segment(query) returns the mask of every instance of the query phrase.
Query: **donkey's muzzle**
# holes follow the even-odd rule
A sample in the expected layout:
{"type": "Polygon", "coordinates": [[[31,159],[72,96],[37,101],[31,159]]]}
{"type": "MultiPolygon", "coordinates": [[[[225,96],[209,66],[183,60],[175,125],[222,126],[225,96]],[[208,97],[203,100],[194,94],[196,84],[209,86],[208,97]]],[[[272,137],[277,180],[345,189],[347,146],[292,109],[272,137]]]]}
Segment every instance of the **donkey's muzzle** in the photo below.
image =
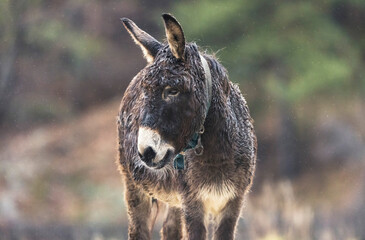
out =
{"type": "Polygon", "coordinates": [[[174,147],[170,144],[163,140],[157,130],[152,129],[144,126],[139,128],[138,139],[138,153],[140,158],[147,166],[155,168],[161,168],[172,159],[174,151],[174,147]]]}

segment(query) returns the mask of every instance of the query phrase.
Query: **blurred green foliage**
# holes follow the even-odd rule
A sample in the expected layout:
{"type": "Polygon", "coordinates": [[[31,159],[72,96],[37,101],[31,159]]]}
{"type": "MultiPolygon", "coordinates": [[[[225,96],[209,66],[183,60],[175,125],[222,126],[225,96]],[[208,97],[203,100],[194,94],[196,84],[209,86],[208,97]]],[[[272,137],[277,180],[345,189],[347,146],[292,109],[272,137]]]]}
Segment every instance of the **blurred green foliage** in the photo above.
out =
{"type": "Polygon", "coordinates": [[[63,22],[55,20],[51,20],[46,22],[42,22],[41,24],[37,24],[30,27],[28,37],[28,43],[35,45],[39,47],[47,48],[60,49],[69,53],[71,57],[76,63],[80,63],[84,62],[93,57],[97,56],[101,49],[101,42],[89,35],[74,29],[70,26],[66,26],[63,22]]]}
{"type": "MultiPolygon", "coordinates": [[[[90,31],[91,28],[86,20],[88,16],[82,2],[74,2],[70,1],[63,4],[55,2],[51,3],[43,0],[28,1],[22,0],[0,1],[0,124],[18,122],[19,126],[35,124],[68,117],[70,112],[77,112],[78,108],[86,106],[92,97],[86,98],[87,92],[83,91],[83,84],[91,85],[100,79],[90,80],[90,75],[95,76],[92,72],[96,61],[100,61],[105,44],[104,40],[97,34],[90,31]]],[[[101,89],[96,95],[106,94],[101,89]]]]}

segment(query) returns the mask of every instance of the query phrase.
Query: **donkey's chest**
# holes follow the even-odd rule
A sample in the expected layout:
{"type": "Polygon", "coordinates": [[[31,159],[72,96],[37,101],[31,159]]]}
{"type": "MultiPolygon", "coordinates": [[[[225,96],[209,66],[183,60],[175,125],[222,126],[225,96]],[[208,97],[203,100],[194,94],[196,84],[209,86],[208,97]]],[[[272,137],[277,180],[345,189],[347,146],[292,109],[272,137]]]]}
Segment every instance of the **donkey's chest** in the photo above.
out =
{"type": "Polygon", "coordinates": [[[214,166],[200,166],[196,165],[192,166],[192,171],[187,175],[194,180],[190,182],[197,183],[190,187],[195,188],[196,195],[198,199],[202,204],[206,213],[209,213],[215,215],[219,214],[226,205],[230,200],[236,197],[237,193],[237,187],[235,183],[237,179],[232,178],[232,172],[234,172],[234,164],[225,164],[214,166]]]}
{"type": "Polygon", "coordinates": [[[236,193],[234,185],[230,183],[224,182],[220,183],[222,184],[216,184],[209,186],[205,186],[201,187],[198,191],[198,197],[202,203],[204,207],[205,212],[208,213],[215,215],[219,214],[226,205],[227,204],[229,200],[233,199],[236,195],[236,193]]]}

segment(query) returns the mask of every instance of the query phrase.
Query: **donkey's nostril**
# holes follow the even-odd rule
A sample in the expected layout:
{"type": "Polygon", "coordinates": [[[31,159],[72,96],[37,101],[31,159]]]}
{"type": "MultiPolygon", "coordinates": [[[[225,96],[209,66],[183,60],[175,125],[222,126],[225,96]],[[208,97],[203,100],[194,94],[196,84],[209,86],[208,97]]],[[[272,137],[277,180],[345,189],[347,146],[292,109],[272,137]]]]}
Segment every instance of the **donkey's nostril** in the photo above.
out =
{"type": "Polygon", "coordinates": [[[154,157],[155,159],[156,153],[153,149],[152,147],[147,147],[147,148],[144,153],[143,156],[143,157],[147,159],[151,159],[151,161],[154,157]]]}
{"type": "Polygon", "coordinates": [[[141,154],[140,152],[139,154],[142,160],[148,164],[151,164],[153,160],[156,156],[156,152],[154,151],[152,147],[147,147],[143,153],[141,154]]]}

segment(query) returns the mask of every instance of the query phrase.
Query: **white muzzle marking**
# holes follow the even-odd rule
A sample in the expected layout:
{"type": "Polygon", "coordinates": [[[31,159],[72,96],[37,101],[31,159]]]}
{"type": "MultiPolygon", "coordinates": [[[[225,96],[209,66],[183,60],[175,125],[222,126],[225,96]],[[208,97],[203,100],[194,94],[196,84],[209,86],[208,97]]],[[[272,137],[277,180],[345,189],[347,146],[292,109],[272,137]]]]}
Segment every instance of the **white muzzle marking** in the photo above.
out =
{"type": "Polygon", "coordinates": [[[147,127],[141,127],[139,128],[138,139],[138,150],[140,154],[143,154],[148,147],[150,147],[156,152],[156,156],[153,160],[154,163],[157,163],[163,159],[166,154],[168,150],[174,152],[175,150],[173,146],[162,139],[160,134],[157,131],[147,127]]]}

